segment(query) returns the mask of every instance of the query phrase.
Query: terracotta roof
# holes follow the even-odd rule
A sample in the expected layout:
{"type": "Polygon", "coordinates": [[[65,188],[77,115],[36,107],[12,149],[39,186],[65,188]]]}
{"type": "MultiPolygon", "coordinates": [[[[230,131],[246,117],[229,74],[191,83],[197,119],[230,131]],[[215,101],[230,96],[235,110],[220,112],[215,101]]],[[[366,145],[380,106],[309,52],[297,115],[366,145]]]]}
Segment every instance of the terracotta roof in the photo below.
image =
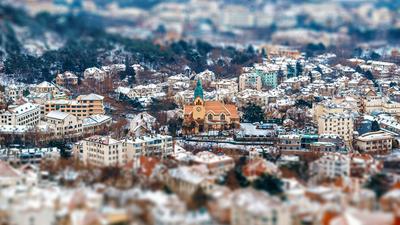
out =
{"type": "Polygon", "coordinates": [[[191,114],[193,109],[193,105],[185,105],[184,108],[184,114],[191,114]]]}
{"type": "MultiPolygon", "coordinates": [[[[223,113],[230,116],[230,117],[234,119],[239,117],[236,106],[232,104],[225,104],[219,101],[205,101],[204,104],[206,114],[208,113],[219,114],[223,113]]],[[[184,108],[184,114],[187,115],[192,113],[194,106],[195,105],[185,105],[184,108]]]]}

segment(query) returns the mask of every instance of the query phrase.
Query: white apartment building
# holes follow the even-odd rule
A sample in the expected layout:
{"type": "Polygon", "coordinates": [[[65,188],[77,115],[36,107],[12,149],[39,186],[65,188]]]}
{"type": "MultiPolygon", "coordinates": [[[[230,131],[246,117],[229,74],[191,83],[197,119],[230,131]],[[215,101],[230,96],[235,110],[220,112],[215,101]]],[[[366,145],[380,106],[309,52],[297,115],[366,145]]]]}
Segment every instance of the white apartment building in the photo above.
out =
{"type": "Polygon", "coordinates": [[[386,132],[382,131],[378,131],[376,132],[372,132],[366,133],[356,138],[355,148],[360,151],[365,153],[374,154],[389,153],[392,149],[392,144],[393,136],[386,132]]]}
{"type": "Polygon", "coordinates": [[[392,101],[387,98],[379,96],[368,96],[367,98],[363,100],[363,106],[366,113],[371,113],[375,111],[379,111],[388,113],[392,115],[400,115],[400,103],[398,102],[392,101]]]}
{"type": "Polygon", "coordinates": [[[134,98],[151,97],[160,97],[165,96],[165,94],[162,90],[162,87],[159,85],[154,84],[150,84],[148,85],[139,85],[134,87],[128,92],[127,96],[130,98],[134,98]]]}
{"type": "Polygon", "coordinates": [[[0,125],[11,125],[15,126],[26,125],[33,126],[38,124],[40,120],[40,106],[35,104],[30,103],[26,103],[24,104],[19,106],[13,107],[8,107],[10,108],[6,111],[1,112],[0,117],[0,125]]]}
{"type": "Polygon", "coordinates": [[[210,173],[215,174],[222,174],[228,171],[233,168],[235,164],[233,158],[229,156],[225,155],[217,155],[211,152],[207,151],[203,151],[198,153],[191,159],[194,163],[202,165],[206,165],[210,172],[210,173]]]}
{"type": "Polygon", "coordinates": [[[239,78],[239,91],[241,91],[247,89],[251,89],[255,90],[260,91],[262,87],[262,82],[261,78],[258,74],[254,73],[243,73],[245,74],[241,74],[239,78]]]}
{"type": "Polygon", "coordinates": [[[86,163],[93,164],[99,166],[123,165],[132,160],[135,166],[139,166],[139,158],[142,156],[149,156],[166,157],[173,153],[173,147],[172,136],[159,135],[145,136],[134,139],[130,139],[116,140],[107,136],[100,136],[96,135],[85,139],[82,144],[82,160],[86,163]]]}
{"type": "Polygon", "coordinates": [[[5,95],[6,99],[10,99],[15,101],[16,100],[23,96],[23,92],[24,88],[20,86],[12,85],[10,85],[5,87],[5,95]]]}
{"type": "Polygon", "coordinates": [[[54,130],[55,135],[58,137],[71,137],[77,135],[81,135],[83,131],[82,124],[82,120],[80,120],[75,116],[71,114],[59,111],[50,111],[45,117],[47,123],[52,125],[54,130]]]}
{"type": "Polygon", "coordinates": [[[324,134],[336,134],[340,136],[346,141],[351,141],[353,138],[354,124],[354,120],[353,116],[348,114],[343,113],[340,113],[336,114],[325,114],[318,118],[318,133],[319,135],[324,134]]]}
{"type": "Polygon", "coordinates": [[[174,149],[173,146],[173,142],[171,136],[156,134],[157,135],[144,136],[138,137],[134,139],[129,139],[123,140],[123,147],[126,148],[127,156],[129,160],[133,160],[137,159],[141,156],[151,156],[166,157],[172,154],[174,149]]]}
{"type": "Polygon", "coordinates": [[[90,137],[83,140],[82,147],[83,156],[82,160],[86,163],[99,166],[124,165],[127,161],[126,153],[126,149],[122,147],[122,142],[114,139],[108,136],[100,136],[96,135],[91,137],[90,137]]]}
{"type": "Polygon", "coordinates": [[[266,224],[283,225],[292,224],[291,217],[291,210],[289,210],[289,207],[282,202],[276,197],[269,196],[266,192],[256,190],[252,188],[247,188],[245,189],[239,189],[234,192],[232,198],[231,210],[230,215],[230,220],[232,225],[257,224],[257,225],[266,224]]]}
{"type": "Polygon", "coordinates": [[[322,157],[315,161],[311,164],[311,171],[313,171],[321,178],[333,178],[337,177],[350,176],[351,162],[351,160],[349,156],[338,153],[329,153],[322,156],[322,157]]]}

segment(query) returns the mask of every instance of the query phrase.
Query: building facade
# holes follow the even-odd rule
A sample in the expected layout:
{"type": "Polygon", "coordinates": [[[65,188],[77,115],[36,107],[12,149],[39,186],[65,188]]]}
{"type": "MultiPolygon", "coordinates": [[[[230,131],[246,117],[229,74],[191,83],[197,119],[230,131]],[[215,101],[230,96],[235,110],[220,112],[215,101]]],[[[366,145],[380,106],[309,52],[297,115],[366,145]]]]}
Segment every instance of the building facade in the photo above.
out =
{"type": "Polygon", "coordinates": [[[38,124],[40,120],[40,106],[35,104],[29,103],[25,103],[25,104],[11,108],[10,107],[7,111],[3,111],[0,115],[0,125],[8,125],[19,126],[24,125],[29,126],[33,126],[38,124]]]}
{"type": "Polygon", "coordinates": [[[350,141],[353,139],[354,123],[354,119],[352,115],[341,113],[337,113],[339,114],[326,114],[318,118],[318,134],[336,134],[340,136],[346,141],[350,141]]]}
{"type": "Polygon", "coordinates": [[[251,89],[255,90],[260,91],[262,87],[262,81],[260,76],[256,73],[245,73],[239,76],[239,91],[245,90],[247,89],[251,89]]]}
{"type": "Polygon", "coordinates": [[[103,103],[104,97],[96,94],[90,94],[88,95],[82,95],[78,96],[76,100],[51,100],[46,102],[44,106],[44,114],[47,114],[52,111],[58,111],[62,112],[69,113],[79,118],[84,118],[92,115],[103,114],[105,113],[103,103]]]}
{"type": "Polygon", "coordinates": [[[355,149],[364,153],[373,154],[385,154],[389,153],[392,149],[392,144],[393,136],[383,131],[378,131],[376,132],[372,132],[366,133],[356,138],[355,143],[355,149]]]}

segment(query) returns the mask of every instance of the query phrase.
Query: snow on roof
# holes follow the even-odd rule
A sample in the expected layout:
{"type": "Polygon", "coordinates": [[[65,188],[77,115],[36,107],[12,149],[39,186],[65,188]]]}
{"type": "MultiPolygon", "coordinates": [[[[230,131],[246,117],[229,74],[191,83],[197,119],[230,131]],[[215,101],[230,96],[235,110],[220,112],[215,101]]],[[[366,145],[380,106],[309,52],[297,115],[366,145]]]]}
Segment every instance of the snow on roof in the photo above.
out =
{"type": "Polygon", "coordinates": [[[18,106],[14,108],[10,109],[9,110],[10,113],[14,113],[18,115],[22,114],[29,111],[39,108],[39,105],[30,103],[25,103],[25,104],[18,106]]]}
{"type": "Polygon", "coordinates": [[[105,115],[93,115],[88,117],[87,117],[83,119],[83,127],[90,126],[98,124],[102,124],[112,120],[113,119],[109,116],[105,115]]]}
{"type": "Polygon", "coordinates": [[[48,118],[56,119],[59,120],[63,120],[71,114],[59,111],[52,111],[50,112],[45,116],[48,118]]]}
{"type": "Polygon", "coordinates": [[[207,165],[197,165],[195,166],[183,166],[171,169],[168,172],[170,176],[176,179],[179,179],[189,183],[195,184],[199,184],[203,182],[208,176],[208,170],[206,166],[207,165]]]}
{"type": "Polygon", "coordinates": [[[93,94],[85,95],[80,95],[78,98],[81,100],[103,100],[104,98],[103,96],[95,94],[91,93],[93,94]]]}
{"type": "Polygon", "coordinates": [[[233,193],[233,200],[232,204],[252,214],[262,215],[266,215],[268,214],[277,207],[280,207],[282,204],[278,198],[270,196],[266,192],[258,191],[252,188],[246,188],[244,189],[239,189],[233,193]]]}

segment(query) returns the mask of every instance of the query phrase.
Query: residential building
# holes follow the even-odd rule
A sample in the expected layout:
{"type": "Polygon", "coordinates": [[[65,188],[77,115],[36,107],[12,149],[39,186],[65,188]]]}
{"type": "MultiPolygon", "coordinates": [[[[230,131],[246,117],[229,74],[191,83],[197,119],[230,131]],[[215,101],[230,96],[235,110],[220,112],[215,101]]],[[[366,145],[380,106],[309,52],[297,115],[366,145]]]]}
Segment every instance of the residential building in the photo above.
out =
{"type": "Polygon", "coordinates": [[[239,117],[236,106],[232,104],[224,104],[223,102],[215,101],[205,101],[204,99],[202,86],[200,81],[198,81],[197,86],[194,93],[194,100],[193,104],[184,106],[184,119],[183,124],[185,133],[197,133],[205,131],[214,130],[218,130],[220,131],[240,127],[239,117]]]}
{"type": "Polygon", "coordinates": [[[278,138],[278,149],[284,152],[287,151],[298,151],[302,150],[301,145],[301,136],[299,135],[279,135],[278,138]]]}
{"type": "Polygon", "coordinates": [[[378,131],[376,132],[372,132],[366,133],[360,136],[355,139],[355,149],[361,152],[371,154],[385,154],[389,153],[392,149],[392,144],[393,136],[386,132],[382,131],[378,131]]]}
{"type": "Polygon", "coordinates": [[[6,99],[9,99],[14,101],[22,97],[23,96],[24,88],[21,86],[13,85],[9,85],[5,87],[5,95],[6,99]]]}
{"type": "Polygon", "coordinates": [[[29,89],[33,92],[40,93],[55,93],[58,89],[54,84],[46,81],[43,81],[42,83],[35,85],[34,85],[29,89]]]}
{"type": "Polygon", "coordinates": [[[50,111],[45,117],[46,122],[52,125],[54,130],[55,135],[60,138],[63,137],[72,137],[74,136],[81,135],[83,131],[82,125],[82,121],[80,120],[75,116],[71,114],[63,112],[57,111],[50,111]]]}
{"type": "Polygon", "coordinates": [[[266,192],[260,191],[250,188],[244,189],[239,189],[234,192],[232,198],[230,217],[230,224],[234,225],[253,224],[267,224],[284,225],[291,224],[291,211],[288,206],[283,203],[276,197],[269,196],[266,192]]]}
{"type": "Polygon", "coordinates": [[[0,125],[6,125],[21,126],[19,125],[33,126],[38,124],[40,120],[40,106],[35,104],[30,103],[26,103],[22,105],[9,107],[8,110],[2,111],[0,115],[0,125]]]}
{"type": "Polygon", "coordinates": [[[138,160],[140,156],[154,156],[161,157],[165,158],[173,153],[174,148],[173,145],[173,141],[171,136],[157,134],[155,135],[150,135],[137,137],[133,139],[127,139],[123,140],[123,146],[126,150],[125,151],[127,154],[127,158],[134,161],[138,160]]]}
{"type": "Polygon", "coordinates": [[[87,95],[82,95],[78,96],[75,100],[53,100],[47,101],[44,107],[44,114],[57,110],[58,111],[69,113],[81,119],[92,115],[101,114],[105,114],[103,102],[104,97],[96,94],[91,94],[87,95]]]}
{"type": "Polygon", "coordinates": [[[338,153],[327,153],[317,160],[311,163],[311,171],[319,176],[317,177],[320,178],[330,178],[345,177],[350,176],[351,160],[351,158],[347,155],[342,154],[338,153]]]}
{"type": "Polygon", "coordinates": [[[192,166],[181,166],[176,168],[170,169],[164,174],[162,176],[168,187],[184,199],[190,199],[197,190],[201,189],[207,193],[211,193],[214,187],[216,177],[209,175],[209,171],[205,165],[196,165],[192,166]]]}
{"type": "Polygon", "coordinates": [[[217,155],[211,152],[207,151],[203,151],[198,153],[192,158],[192,160],[195,164],[206,165],[211,174],[222,174],[228,171],[233,168],[235,164],[233,158],[226,155],[217,155]]]}
{"type": "Polygon", "coordinates": [[[262,87],[262,82],[261,78],[258,74],[254,73],[243,73],[245,74],[241,74],[239,78],[239,91],[242,91],[247,89],[251,89],[255,90],[260,91],[262,87]]]}
{"type": "Polygon", "coordinates": [[[351,115],[343,113],[333,114],[329,113],[331,114],[326,114],[318,118],[318,134],[337,134],[341,136],[345,141],[350,141],[353,139],[354,123],[354,117],[351,115]]]}
{"type": "Polygon", "coordinates": [[[98,81],[102,81],[106,78],[107,74],[106,71],[103,70],[96,67],[91,67],[93,68],[89,68],[85,69],[84,74],[84,79],[93,79],[98,81]]]}
{"type": "Polygon", "coordinates": [[[56,80],[56,84],[62,86],[73,86],[78,84],[78,77],[74,74],[72,72],[66,71],[66,72],[58,74],[57,73],[56,80]]]}
{"type": "Polygon", "coordinates": [[[83,159],[82,157],[83,162],[97,166],[102,166],[123,165],[127,163],[127,157],[126,150],[123,146],[123,143],[108,136],[100,136],[96,135],[91,137],[84,139],[82,145],[82,153],[83,159]]]}
{"type": "Polygon", "coordinates": [[[110,116],[104,115],[93,115],[88,117],[87,117],[82,120],[82,126],[84,135],[85,134],[93,134],[97,132],[102,131],[112,124],[112,119],[110,116]]]}

